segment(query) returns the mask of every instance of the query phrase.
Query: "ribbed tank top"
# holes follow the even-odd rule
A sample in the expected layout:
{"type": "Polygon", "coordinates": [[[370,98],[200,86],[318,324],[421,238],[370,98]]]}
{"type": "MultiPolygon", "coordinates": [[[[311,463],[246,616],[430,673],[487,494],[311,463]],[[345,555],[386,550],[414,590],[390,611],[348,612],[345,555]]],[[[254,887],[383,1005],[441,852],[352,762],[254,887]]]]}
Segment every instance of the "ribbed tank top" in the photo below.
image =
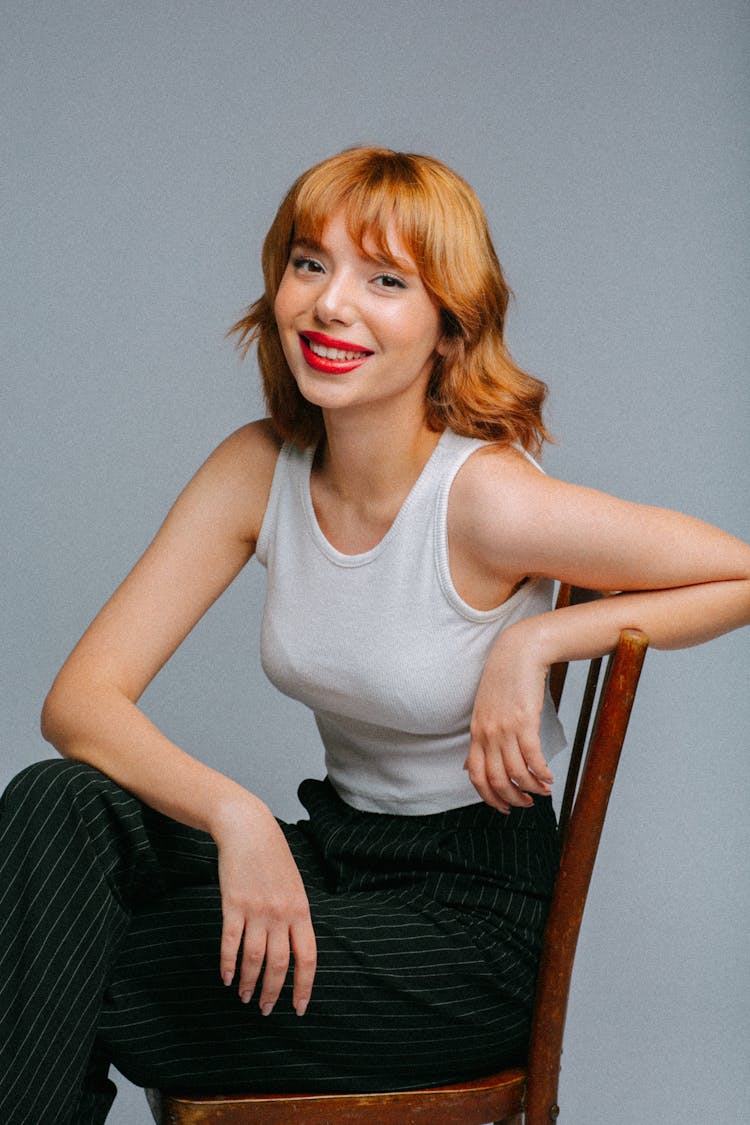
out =
{"type": "MultiPolygon", "coordinates": [[[[332,547],[318,524],[311,499],[310,476],[314,450],[284,445],[278,459],[256,553],[268,574],[261,638],[261,660],[267,676],[281,691],[312,708],[324,746],[327,774],[340,797],[354,807],[365,811],[423,815],[480,801],[463,767],[470,743],[469,727],[475,695],[489,651],[500,632],[514,622],[550,609],[553,583],[547,580],[529,580],[499,607],[485,612],[471,607],[458,595],[451,578],[448,554],[447,513],[450,488],[463,462],[485,443],[446,430],[384,537],[373,549],[352,556],[332,547]]],[[[548,695],[542,713],[542,746],[548,760],[566,744],[562,730],[548,695]]]]}

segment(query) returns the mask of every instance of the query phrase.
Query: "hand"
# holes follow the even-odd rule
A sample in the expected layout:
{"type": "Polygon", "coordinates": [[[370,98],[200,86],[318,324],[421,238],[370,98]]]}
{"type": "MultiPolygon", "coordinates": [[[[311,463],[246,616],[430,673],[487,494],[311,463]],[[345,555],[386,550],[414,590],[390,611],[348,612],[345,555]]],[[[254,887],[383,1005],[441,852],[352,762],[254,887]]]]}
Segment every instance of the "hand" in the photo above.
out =
{"type": "Polygon", "coordinates": [[[542,752],[539,733],[547,670],[546,665],[536,656],[527,631],[512,626],[501,634],[490,654],[481,679],[472,716],[470,749],[465,765],[473,785],[486,803],[508,814],[511,806],[528,807],[534,804],[530,794],[550,795],[553,778],[542,752]]]}
{"type": "Polygon", "coordinates": [[[230,985],[235,977],[239,950],[242,943],[238,988],[241,1000],[246,1004],[251,999],[263,969],[259,1005],[264,1015],[269,1015],[276,1003],[288,971],[291,951],[294,958],[293,1005],[299,1017],[304,1014],[311,994],[316,966],[316,945],[305,888],[282,831],[266,806],[258,802],[249,809],[224,811],[222,826],[213,833],[219,852],[219,873],[223,918],[220,960],[220,973],[225,984],[230,985]]]}

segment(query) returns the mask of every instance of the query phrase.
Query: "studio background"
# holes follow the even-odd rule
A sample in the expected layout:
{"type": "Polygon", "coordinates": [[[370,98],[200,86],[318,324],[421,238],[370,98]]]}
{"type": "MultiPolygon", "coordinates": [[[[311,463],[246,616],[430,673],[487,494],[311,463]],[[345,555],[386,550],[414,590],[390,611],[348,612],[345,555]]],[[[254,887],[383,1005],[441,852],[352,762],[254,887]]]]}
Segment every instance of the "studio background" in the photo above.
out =
{"type": "MultiPolygon", "coordinates": [[[[551,426],[560,441],[544,458],[548,472],[637,500],[680,508],[748,538],[748,83],[749,9],[745,2],[562,0],[214,1],[2,0],[4,125],[2,457],[2,786],[25,764],[51,754],[38,733],[39,708],[55,672],[82,630],[149,541],[175,494],[226,433],[262,412],[254,361],[241,365],[223,333],[260,289],[259,248],[280,197],[301,169],[349,144],[369,142],[434,154],[464,174],[486,205],[501,260],[516,294],[508,325],[515,358],[551,384],[551,426]]],[[[683,653],[649,654],[583,928],[570,1002],[560,1099],[567,1125],[745,1121],[748,1059],[748,633],[683,653]]],[[[145,709],[180,744],[259,792],[281,816],[297,817],[296,781],[323,768],[313,721],[264,682],[256,651],[264,572],[252,562],[146,694],[145,709]]],[[[147,1122],[143,1096],[122,1079],[111,1125],[147,1122]]]]}

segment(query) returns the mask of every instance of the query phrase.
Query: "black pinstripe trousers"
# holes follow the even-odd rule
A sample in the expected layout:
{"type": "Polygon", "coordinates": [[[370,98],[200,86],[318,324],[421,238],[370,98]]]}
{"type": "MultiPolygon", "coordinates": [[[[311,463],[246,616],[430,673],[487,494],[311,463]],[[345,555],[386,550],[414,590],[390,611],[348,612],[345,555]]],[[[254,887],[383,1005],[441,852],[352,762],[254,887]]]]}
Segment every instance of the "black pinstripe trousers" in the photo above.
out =
{"type": "Polygon", "coordinates": [[[100,1125],[115,1093],[106,1071],[111,1061],[136,1084],[196,1091],[402,1089],[477,1075],[518,1060],[525,1050],[538,953],[557,860],[555,818],[548,798],[505,817],[482,803],[429,816],[393,816],[355,811],[340,800],[328,782],[304,781],[299,793],[310,819],[283,827],[308,891],[320,958],[312,1001],[303,1019],[292,1012],[290,979],[271,1017],[264,1017],[220,982],[218,964],[221,911],[215,845],[210,837],[157,814],[89,765],[57,759],[31,766],[12,781],[0,803],[0,1120],[6,1125],[100,1125]]]}

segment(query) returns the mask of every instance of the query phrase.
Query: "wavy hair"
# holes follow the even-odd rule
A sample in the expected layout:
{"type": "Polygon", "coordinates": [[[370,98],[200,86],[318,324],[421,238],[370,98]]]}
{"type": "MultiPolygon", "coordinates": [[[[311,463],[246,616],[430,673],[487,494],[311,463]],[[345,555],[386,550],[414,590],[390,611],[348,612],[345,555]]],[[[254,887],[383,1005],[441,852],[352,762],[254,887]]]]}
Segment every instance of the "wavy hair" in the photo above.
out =
{"type": "Polygon", "coordinates": [[[284,356],[274,315],[274,301],[295,239],[319,241],[330,216],[343,209],[349,235],[362,253],[375,251],[392,262],[387,233],[395,231],[414,261],[423,282],[441,311],[443,339],[428,385],[425,403],[425,422],[436,432],[448,427],[459,434],[495,442],[515,442],[535,453],[549,436],[541,416],[547,389],[544,383],[521,370],[513,361],[504,342],[505,315],[511,294],[493,245],[483,210],[472,188],[452,170],[432,157],[362,146],[328,158],[302,174],[288,191],[265,238],[262,255],[264,293],[229,331],[243,355],[256,343],[267,408],[280,436],[304,446],[317,443],[323,433],[322,410],[302,397],[284,356]]]}

